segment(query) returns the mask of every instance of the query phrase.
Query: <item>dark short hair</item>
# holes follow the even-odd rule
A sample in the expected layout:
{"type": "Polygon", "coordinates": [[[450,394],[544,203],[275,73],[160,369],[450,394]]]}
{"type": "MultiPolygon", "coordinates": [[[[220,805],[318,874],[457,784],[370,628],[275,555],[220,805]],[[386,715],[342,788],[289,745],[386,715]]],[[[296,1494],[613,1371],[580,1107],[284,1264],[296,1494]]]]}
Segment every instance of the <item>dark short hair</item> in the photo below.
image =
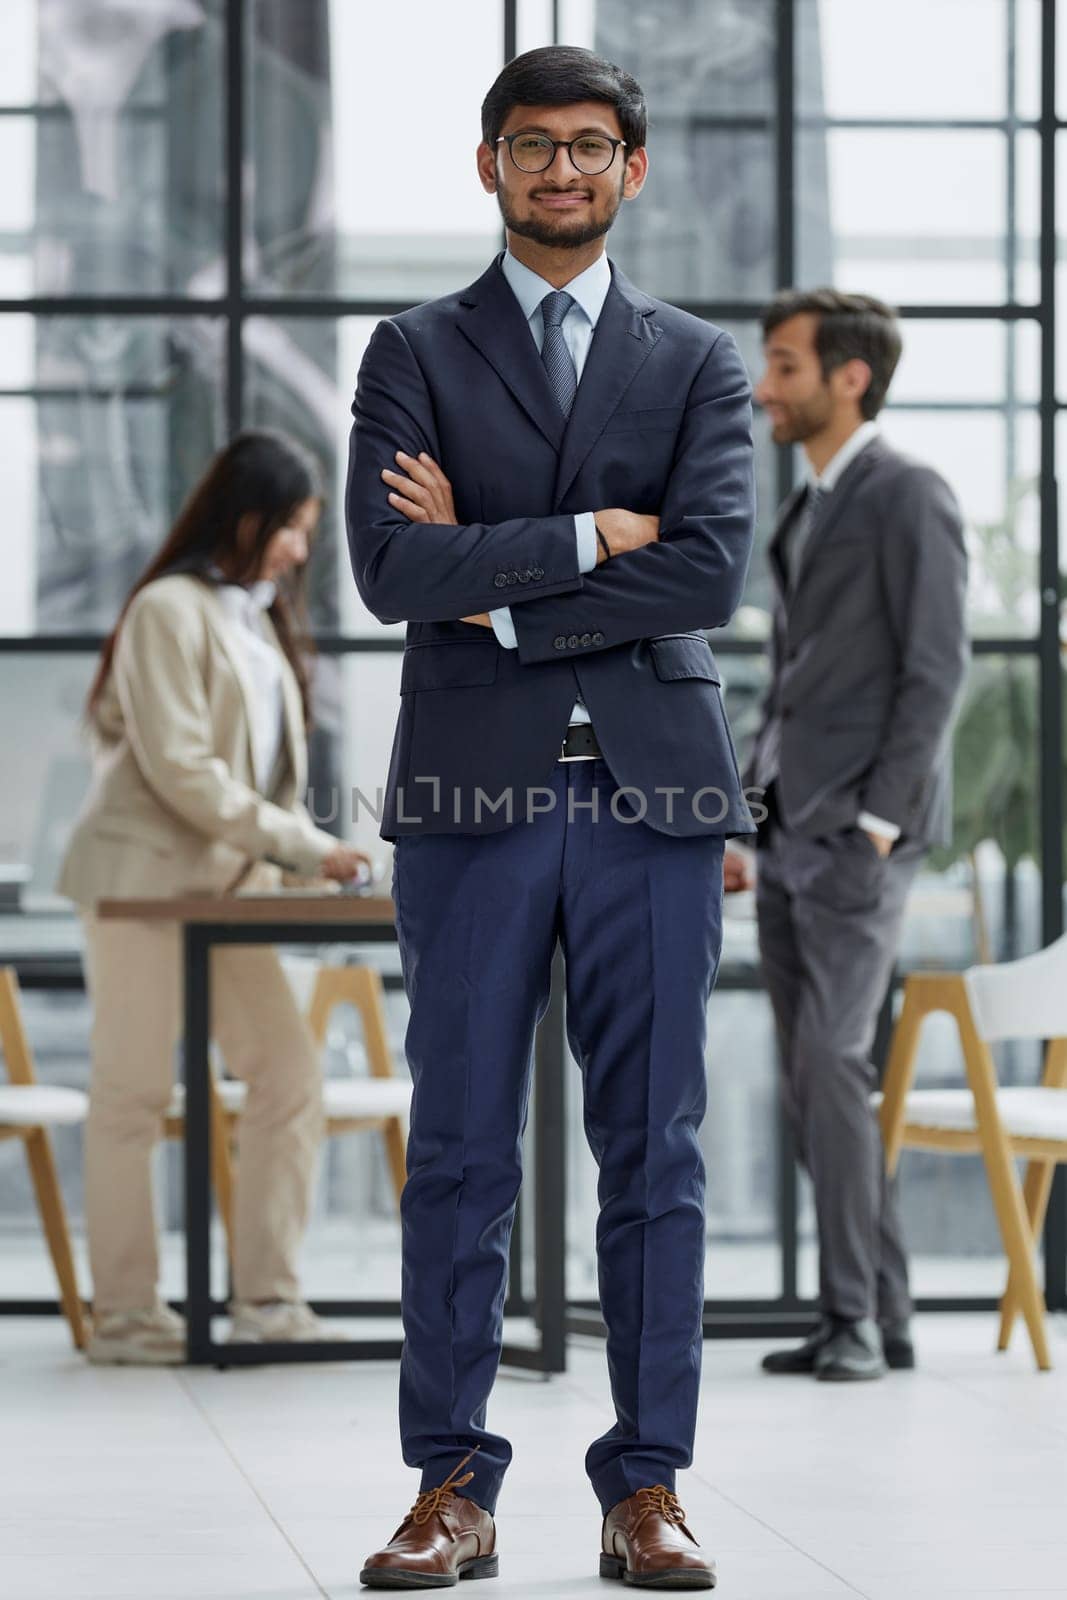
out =
{"type": "Polygon", "coordinates": [[[825,287],[807,291],[788,289],[777,294],[764,313],[762,323],[764,339],[776,328],[797,315],[812,314],[817,318],[815,345],[825,379],[833,371],[853,359],[863,360],[871,370],[870,384],[860,403],[864,418],[873,419],[882,408],[902,351],[902,339],[898,320],[893,309],[876,297],[825,287]]]}
{"type": "Polygon", "coordinates": [[[482,103],[481,114],[483,139],[493,147],[511,110],[517,105],[570,105],[585,101],[600,101],[615,109],[628,151],[643,147],[647,137],[647,113],[644,92],[630,73],[586,49],[570,46],[548,46],[529,51],[512,59],[501,71],[482,103]]]}

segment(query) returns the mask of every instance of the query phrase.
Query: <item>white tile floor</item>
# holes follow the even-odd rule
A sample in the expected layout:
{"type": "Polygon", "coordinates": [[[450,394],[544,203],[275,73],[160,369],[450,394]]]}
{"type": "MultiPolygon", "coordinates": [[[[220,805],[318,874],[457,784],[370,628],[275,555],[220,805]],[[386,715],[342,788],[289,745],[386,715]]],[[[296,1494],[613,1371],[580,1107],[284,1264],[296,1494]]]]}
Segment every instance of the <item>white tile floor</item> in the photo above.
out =
{"type": "MultiPolygon", "coordinates": [[[[386,1539],[415,1493],[415,1478],[400,1462],[395,1432],[395,1369],[387,1364],[196,1371],[92,1370],[70,1352],[59,1321],[0,1318],[0,1588],[6,1600],[334,1600],[355,1595],[361,1556],[386,1539]]],[[[822,1600],[855,1594],[876,1600],[1067,1594],[1067,1319],[1052,1323],[1056,1372],[1037,1375],[1022,1337],[1008,1356],[994,1356],[990,1316],[923,1318],[918,1326],[922,1368],[876,1384],[840,1388],[764,1377],[756,1370],[764,1344],[720,1341],[707,1345],[697,1464],[678,1484],[691,1524],[718,1559],[723,1600],[822,1600]]],[[[572,1348],[569,1374],[550,1382],[504,1373],[498,1383],[491,1420],[514,1439],[516,1457],[498,1510],[502,1576],[487,1588],[485,1600],[616,1595],[595,1576],[599,1517],[581,1469],[584,1447],[607,1422],[607,1393],[602,1347],[586,1342],[572,1348]]]]}

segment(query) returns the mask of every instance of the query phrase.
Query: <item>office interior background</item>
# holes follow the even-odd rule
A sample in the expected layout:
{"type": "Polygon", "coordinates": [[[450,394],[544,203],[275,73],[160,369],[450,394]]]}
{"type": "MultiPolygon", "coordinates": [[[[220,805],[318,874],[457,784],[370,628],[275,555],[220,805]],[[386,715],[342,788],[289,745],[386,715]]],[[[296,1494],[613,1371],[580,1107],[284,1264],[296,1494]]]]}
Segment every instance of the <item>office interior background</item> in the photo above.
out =
{"type": "MultiPolygon", "coordinates": [[[[0,959],[17,967],[40,1078],[85,1086],[89,1029],[74,916],[51,888],[60,852],[89,780],[80,713],[101,638],[211,452],[242,424],[278,426],[309,444],[323,463],[330,492],[308,582],[317,649],[311,809],[388,864],[370,806],[353,819],[352,790],[372,799],[385,781],[404,630],[380,626],[362,607],[351,579],[341,517],[350,406],[360,356],[377,319],[474,279],[501,244],[498,212],[474,176],[480,99],[507,56],[552,40],[590,46],[632,69],[649,95],[651,180],[610,237],[610,253],[642,288],[729,328],[758,377],[760,309],[778,285],[827,283],[874,292],[901,307],[906,350],[883,422],[888,435],[948,477],[967,513],[974,657],[956,736],[955,841],[931,859],[910,902],[900,970],[1020,956],[1061,933],[1063,922],[1063,707],[1057,461],[1067,454],[1067,340],[1057,336],[1057,298],[1067,287],[1055,215],[1067,182],[1067,119],[1049,41],[1067,38],[1067,4],[1032,0],[407,0],[401,11],[362,0],[5,0],[0,68],[0,752],[0,959]]],[[[730,906],[721,978],[708,1015],[708,1310],[711,1329],[766,1325],[811,1300],[816,1283],[811,1204],[779,1119],[770,1008],[760,986],[752,905],[730,906]]],[[[908,1151],[902,1160],[901,1197],[921,1305],[991,1308],[1003,1287],[1003,1256],[978,1156],[950,1162],[908,1151]]],[[[310,1295],[395,1300],[399,1284],[398,1221],[378,1140],[367,1134],[326,1147],[305,1276],[310,1295]]],[[[715,642],[737,740],[745,747],[763,682],[770,586],[763,559],[776,505],[802,468],[758,420],[760,526],[745,606],[715,642]]],[[[10,1309],[55,1297],[18,1141],[0,1146],[0,1297],[10,1309]]],[[[567,1292],[578,1307],[595,1296],[595,1173],[582,1133],[577,1072],[568,1085],[567,1292]]],[[[167,1292],[182,1295],[179,1154],[162,1147],[167,1292]]],[[[1044,1272],[1050,1308],[1067,1306],[1067,1201],[1060,1174],[1050,1213],[1044,1272]]],[[[958,1084],[963,1069],[950,1023],[924,1035],[920,1081],[958,1084]]],[[[56,1143],[71,1220],[81,1221],[80,1130],[57,1130],[56,1143]]],[[[360,1070],[360,1043],[340,1013],[328,1040],[328,1072],[360,1070]]],[[[997,1053],[1003,1083],[1037,1081],[1037,1049],[1015,1045],[997,1053]]],[[[394,964],[385,964],[398,1072],[406,1009],[394,964]]]]}

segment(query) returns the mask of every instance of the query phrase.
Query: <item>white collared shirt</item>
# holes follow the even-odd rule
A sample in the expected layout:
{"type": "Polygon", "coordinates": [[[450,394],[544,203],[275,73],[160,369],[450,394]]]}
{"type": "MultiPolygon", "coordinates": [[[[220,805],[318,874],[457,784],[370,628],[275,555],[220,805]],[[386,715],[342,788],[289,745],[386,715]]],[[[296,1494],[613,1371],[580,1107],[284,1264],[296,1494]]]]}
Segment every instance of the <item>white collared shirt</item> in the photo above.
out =
{"type": "MultiPolygon", "coordinates": [[[[574,302],[561,323],[564,339],[575,365],[576,375],[580,382],[595,329],[611,284],[611,268],[606,254],[602,254],[596,261],[564,286],[574,302]]],[[[555,291],[555,287],[519,261],[507,251],[500,267],[519,304],[539,353],[543,345],[544,333],[541,305],[546,295],[555,291]]],[[[575,515],[575,526],[579,571],[585,573],[593,570],[597,563],[596,527],[592,511],[575,515]]],[[[488,613],[498,642],[506,648],[518,648],[510,607],[501,607],[488,613]]],[[[570,723],[590,723],[588,711],[579,698],[570,715],[570,723]]]]}
{"type": "Polygon", "coordinates": [[[843,474],[865,447],[881,433],[877,420],[866,420],[848,438],[819,474],[807,463],[807,481],[825,494],[833,491],[843,474]]]}
{"type": "Polygon", "coordinates": [[[265,795],[283,746],[284,738],[284,699],[282,683],[283,667],[278,648],[264,631],[263,616],[275,598],[277,588],[273,582],[260,580],[247,587],[221,582],[215,591],[232,629],[231,638],[240,652],[253,686],[251,738],[256,788],[265,795]]]}
{"type": "MultiPolygon", "coordinates": [[[[574,301],[561,324],[563,335],[575,365],[577,377],[580,382],[592,337],[611,284],[611,270],[607,256],[603,253],[594,263],[565,285],[565,291],[574,301]]],[[[542,348],[544,334],[541,304],[547,294],[555,292],[555,287],[507,252],[501,264],[501,269],[525,316],[538,351],[542,348]]]]}

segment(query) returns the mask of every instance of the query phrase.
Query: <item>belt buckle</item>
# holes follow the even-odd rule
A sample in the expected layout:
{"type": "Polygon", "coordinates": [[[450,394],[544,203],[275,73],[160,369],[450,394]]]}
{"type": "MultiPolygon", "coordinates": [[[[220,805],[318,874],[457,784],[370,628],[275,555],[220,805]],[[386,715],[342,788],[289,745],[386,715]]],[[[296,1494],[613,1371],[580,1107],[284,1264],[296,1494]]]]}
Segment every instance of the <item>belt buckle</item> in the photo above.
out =
{"type": "Polygon", "coordinates": [[[592,753],[571,755],[566,754],[566,739],[561,743],[560,752],[557,761],[569,763],[595,760],[599,758],[592,753]]]}

